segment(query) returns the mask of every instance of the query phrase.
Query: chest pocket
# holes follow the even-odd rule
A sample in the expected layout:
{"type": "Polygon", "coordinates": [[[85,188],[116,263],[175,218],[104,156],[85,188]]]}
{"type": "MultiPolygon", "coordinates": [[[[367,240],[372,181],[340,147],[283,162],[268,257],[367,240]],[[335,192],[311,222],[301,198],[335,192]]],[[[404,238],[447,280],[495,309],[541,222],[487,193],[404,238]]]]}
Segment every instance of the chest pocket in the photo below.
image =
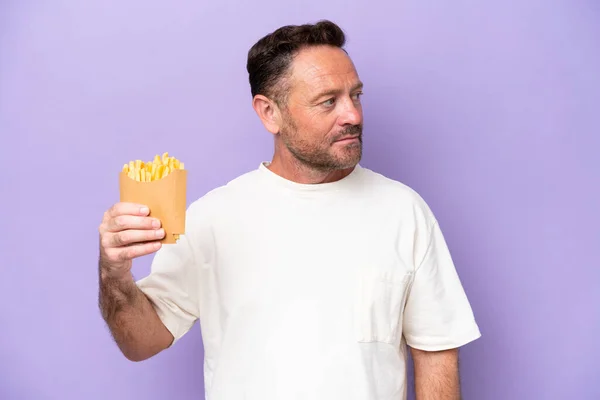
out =
{"type": "Polygon", "coordinates": [[[401,268],[394,268],[394,265],[388,266],[378,266],[372,265],[360,267],[357,276],[355,299],[355,330],[356,340],[363,343],[380,342],[396,345],[400,344],[400,337],[403,311],[413,274],[401,268]]]}

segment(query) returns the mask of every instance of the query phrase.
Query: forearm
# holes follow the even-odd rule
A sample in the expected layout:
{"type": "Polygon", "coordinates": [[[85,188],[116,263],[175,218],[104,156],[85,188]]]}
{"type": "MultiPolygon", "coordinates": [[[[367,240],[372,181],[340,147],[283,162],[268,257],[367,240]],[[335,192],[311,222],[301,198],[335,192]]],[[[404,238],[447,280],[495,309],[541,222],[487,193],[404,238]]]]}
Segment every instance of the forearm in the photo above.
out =
{"type": "Polygon", "coordinates": [[[416,400],[461,400],[460,387],[460,381],[457,350],[452,350],[440,352],[426,352],[412,349],[415,377],[415,388],[416,400]]]}
{"type": "Polygon", "coordinates": [[[100,281],[99,304],[102,314],[119,348],[127,358],[133,361],[140,361],[148,358],[167,348],[172,343],[173,337],[160,320],[150,301],[137,286],[133,279],[118,279],[106,277],[100,272],[100,281]]]}

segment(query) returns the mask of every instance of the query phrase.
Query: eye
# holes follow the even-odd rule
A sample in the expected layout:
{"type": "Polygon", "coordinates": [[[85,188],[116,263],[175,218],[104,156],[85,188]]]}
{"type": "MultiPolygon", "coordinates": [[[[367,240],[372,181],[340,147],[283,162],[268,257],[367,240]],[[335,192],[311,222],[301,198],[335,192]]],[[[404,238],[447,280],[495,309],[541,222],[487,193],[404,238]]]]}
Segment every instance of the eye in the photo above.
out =
{"type": "Polygon", "coordinates": [[[333,98],[327,100],[322,103],[325,106],[329,106],[327,107],[334,105],[335,101],[335,99],[333,98]]]}
{"type": "Polygon", "coordinates": [[[359,93],[355,93],[353,96],[354,99],[356,100],[360,100],[360,98],[363,94],[363,92],[357,92],[359,93]]]}

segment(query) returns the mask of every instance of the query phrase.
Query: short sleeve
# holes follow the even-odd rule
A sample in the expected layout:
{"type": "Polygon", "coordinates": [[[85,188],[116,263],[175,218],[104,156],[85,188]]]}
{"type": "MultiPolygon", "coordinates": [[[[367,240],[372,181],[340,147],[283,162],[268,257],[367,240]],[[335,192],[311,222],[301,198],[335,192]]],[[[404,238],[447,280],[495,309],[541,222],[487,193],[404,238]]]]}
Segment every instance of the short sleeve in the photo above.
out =
{"type": "Polygon", "coordinates": [[[412,285],[407,299],[403,322],[403,331],[407,344],[411,347],[426,351],[435,351],[456,348],[475,340],[482,335],[474,318],[473,311],[462,286],[448,248],[437,221],[434,220],[429,231],[428,245],[422,260],[416,268],[412,285]]]}
{"type": "Polygon", "coordinates": [[[151,270],[150,274],[136,282],[141,291],[149,298],[162,322],[174,337],[173,344],[189,331],[199,318],[199,299],[198,286],[200,270],[195,250],[191,247],[194,239],[190,237],[192,233],[189,209],[186,225],[186,235],[182,235],[176,244],[163,245],[155,255],[151,265],[151,270]]]}

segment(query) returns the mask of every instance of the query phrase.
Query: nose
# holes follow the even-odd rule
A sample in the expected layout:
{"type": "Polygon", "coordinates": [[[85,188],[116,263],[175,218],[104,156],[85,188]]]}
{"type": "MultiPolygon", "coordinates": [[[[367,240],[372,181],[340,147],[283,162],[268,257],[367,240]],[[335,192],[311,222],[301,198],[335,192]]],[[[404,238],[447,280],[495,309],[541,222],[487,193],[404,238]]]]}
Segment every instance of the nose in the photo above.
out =
{"type": "Polygon", "coordinates": [[[362,109],[360,105],[351,100],[345,102],[345,103],[341,113],[339,120],[340,125],[359,125],[362,121],[362,109]]]}

